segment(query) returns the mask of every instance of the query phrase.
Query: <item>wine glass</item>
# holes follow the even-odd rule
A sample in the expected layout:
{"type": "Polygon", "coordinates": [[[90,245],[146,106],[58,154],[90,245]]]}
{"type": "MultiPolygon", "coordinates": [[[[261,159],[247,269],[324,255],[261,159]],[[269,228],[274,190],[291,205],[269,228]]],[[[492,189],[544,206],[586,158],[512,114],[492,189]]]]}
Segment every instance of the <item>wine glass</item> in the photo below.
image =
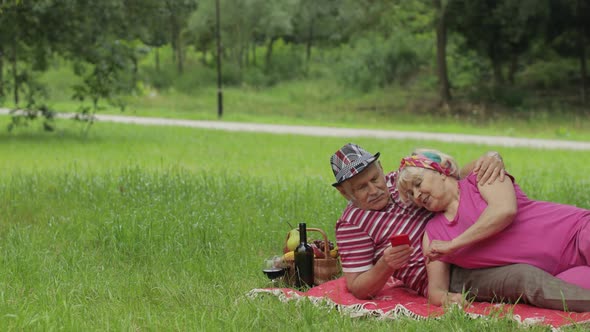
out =
{"type": "Polygon", "coordinates": [[[286,269],[283,259],[279,256],[274,256],[264,260],[263,267],[262,271],[271,281],[274,285],[279,279],[285,275],[286,269]]]}

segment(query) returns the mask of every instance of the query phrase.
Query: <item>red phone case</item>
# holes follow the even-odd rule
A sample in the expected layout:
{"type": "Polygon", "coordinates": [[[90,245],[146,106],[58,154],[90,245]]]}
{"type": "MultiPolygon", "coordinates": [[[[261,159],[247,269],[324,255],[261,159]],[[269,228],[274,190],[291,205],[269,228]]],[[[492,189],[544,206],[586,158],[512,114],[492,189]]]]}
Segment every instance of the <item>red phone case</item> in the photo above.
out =
{"type": "Polygon", "coordinates": [[[399,235],[394,235],[390,237],[390,241],[392,246],[396,246],[406,244],[410,245],[410,243],[409,236],[406,234],[397,234],[399,235]]]}

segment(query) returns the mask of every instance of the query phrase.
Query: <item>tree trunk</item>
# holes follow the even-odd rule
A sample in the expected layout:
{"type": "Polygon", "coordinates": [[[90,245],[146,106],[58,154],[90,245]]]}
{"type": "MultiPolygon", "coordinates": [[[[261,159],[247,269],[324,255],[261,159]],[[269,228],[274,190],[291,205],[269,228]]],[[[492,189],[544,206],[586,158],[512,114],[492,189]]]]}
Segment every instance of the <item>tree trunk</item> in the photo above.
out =
{"type": "Polygon", "coordinates": [[[582,104],[586,104],[587,100],[587,96],[586,94],[587,90],[586,85],[587,87],[587,73],[586,52],[585,44],[581,43],[579,45],[580,51],[579,49],[580,55],[580,63],[581,85],[581,90],[582,104]]]}
{"type": "Polygon", "coordinates": [[[582,103],[586,104],[587,100],[586,91],[587,74],[586,51],[586,46],[584,40],[586,35],[585,32],[584,23],[581,17],[580,10],[581,4],[579,0],[576,3],[578,19],[578,34],[577,43],[580,62],[581,88],[581,95],[582,103]]]}
{"type": "Polygon", "coordinates": [[[173,58],[176,64],[178,74],[182,74],[183,70],[183,65],[182,60],[183,56],[181,48],[180,31],[179,25],[175,16],[173,13],[170,17],[171,37],[171,41],[174,55],[173,58]]]}
{"type": "Polygon", "coordinates": [[[160,70],[160,64],[159,47],[156,47],[155,52],[155,61],[156,71],[159,72],[160,70]]]}
{"type": "Polygon", "coordinates": [[[133,88],[135,88],[137,87],[138,75],[138,60],[136,56],[132,56],[131,58],[132,64],[132,80],[133,88]]]}
{"type": "Polygon", "coordinates": [[[514,53],[513,53],[510,60],[510,65],[508,75],[508,80],[510,84],[514,84],[515,82],[515,75],[518,68],[518,54],[514,53]]]}
{"type": "Polygon", "coordinates": [[[308,36],[306,46],[306,63],[309,64],[311,56],[311,52],[314,35],[314,25],[315,23],[313,17],[310,21],[308,32],[308,36]]]}
{"type": "Polygon", "coordinates": [[[3,76],[4,70],[4,50],[2,45],[0,45],[0,97],[4,97],[4,74],[3,76]]]}
{"type": "Polygon", "coordinates": [[[252,63],[255,68],[257,64],[256,53],[256,44],[254,41],[252,44],[252,58],[253,62],[252,63]]]}
{"type": "Polygon", "coordinates": [[[494,79],[494,83],[496,86],[500,86],[504,84],[504,79],[502,71],[502,63],[496,59],[492,59],[493,75],[494,79]]]}
{"type": "Polygon", "coordinates": [[[18,109],[19,99],[19,93],[18,91],[20,83],[18,77],[17,60],[16,39],[13,40],[12,49],[12,70],[14,86],[13,94],[14,98],[15,107],[17,107],[18,109]]]}
{"type": "Polygon", "coordinates": [[[177,62],[176,60],[178,74],[182,75],[183,74],[183,70],[184,54],[182,47],[182,43],[181,38],[179,33],[177,37],[178,39],[176,44],[177,50],[176,49],[177,62]]]}
{"type": "Polygon", "coordinates": [[[495,32],[492,36],[490,41],[488,45],[488,56],[491,62],[493,74],[493,81],[495,86],[500,86],[504,85],[504,78],[502,69],[503,63],[503,56],[496,46],[500,37],[495,32]]]}
{"type": "Polygon", "coordinates": [[[175,32],[171,32],[171,44],[173,53],[172,60],[175,64],[177,60],[177,42],[176,37],[174,33],[175,32]]]}
{"type": "Polygon", "coordinates": [[[238,67],[241,73],[242,68],[244,67],[245,59],[245,54],[249,53],[246,51],[248,50],[244,51],[244,46],[242,45],[240,45],[238,49],[237,55],[238,61],[238,67]]]}
{"type": "Polygon", "coordinates": [[[503,64],[501,60],[501,56],[496,49],[494,40],[490,43],[489,56],[492,65],[493,77],[493,81],[495,86],[502,86],[504,83],[504,78],[502,70],[502,66],[503,64]]]}
{"type": "Polygon", "coordinates": [[[438,13],[438,18],[436,24],[436,34],[437,56],[437,72],[439,83],[439,95],[441,100],[441,104],[447,106],[452,97],[450,91],[450,83],[448,78],[448,74],[446,58],[446,49],[447,37],[445,13],[445,9],[440,0],[433,0],[438,13]]]}
{"type": "Polygon", "coordinates": [[[267,47],[265,58],[265,65],[267,69],[270,69],[271,62],[273,49],[273,45],[276,39],[275,37],[271,37],[270,41],[268,42],[267,47]]]}
{"type": "Polygon", "coordinates": [[[251,58],[250,57],[250,43],[246,43],[246,44],[243,48],[243,54],[245,67],[249,67],[251,58]]]}
{"type": "Polygon", "coordinates": [[[207,64],[207,48],[204,44],[201,48],[201,52],[202,54],[201,58],[201,62],[205,67],[207,64]]]}

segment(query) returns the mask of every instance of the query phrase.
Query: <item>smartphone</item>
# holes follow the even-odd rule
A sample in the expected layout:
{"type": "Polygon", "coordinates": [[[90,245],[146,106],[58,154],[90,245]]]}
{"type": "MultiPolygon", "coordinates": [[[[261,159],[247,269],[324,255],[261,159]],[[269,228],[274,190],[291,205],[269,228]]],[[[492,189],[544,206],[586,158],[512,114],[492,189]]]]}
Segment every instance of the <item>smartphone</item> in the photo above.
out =
{"type": "Polygon", "coordinates": [[[396,246],[406,244],[410,245],[410,242],[408,234],[397,234],[399,235],[394,235],[390,237],[390,241],[392,246],[396,246]]]}

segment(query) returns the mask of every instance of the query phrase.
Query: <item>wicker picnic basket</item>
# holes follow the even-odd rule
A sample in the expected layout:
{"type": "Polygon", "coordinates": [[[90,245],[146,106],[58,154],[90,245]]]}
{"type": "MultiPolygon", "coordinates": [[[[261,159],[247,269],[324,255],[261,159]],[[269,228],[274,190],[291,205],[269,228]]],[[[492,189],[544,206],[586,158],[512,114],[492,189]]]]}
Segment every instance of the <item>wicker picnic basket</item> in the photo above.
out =
{"type": "MultiPolygon", "coordinates": [[[[324,258],[314,257],[314,284],[319,285],[339,277],[341,273],[341,269],[340,262],[338,257],[335,258],[330,256],[330,252],[327,235],[324,231],[318,228],[307,228],[307,231],[318,232],[322,235],[325,244],[324,247],[324,258]]],[[[285,278],[286,282],[291,285],[295,285],[295,274],[294,261],[287,262],[287,272],[285,278]]]]}

